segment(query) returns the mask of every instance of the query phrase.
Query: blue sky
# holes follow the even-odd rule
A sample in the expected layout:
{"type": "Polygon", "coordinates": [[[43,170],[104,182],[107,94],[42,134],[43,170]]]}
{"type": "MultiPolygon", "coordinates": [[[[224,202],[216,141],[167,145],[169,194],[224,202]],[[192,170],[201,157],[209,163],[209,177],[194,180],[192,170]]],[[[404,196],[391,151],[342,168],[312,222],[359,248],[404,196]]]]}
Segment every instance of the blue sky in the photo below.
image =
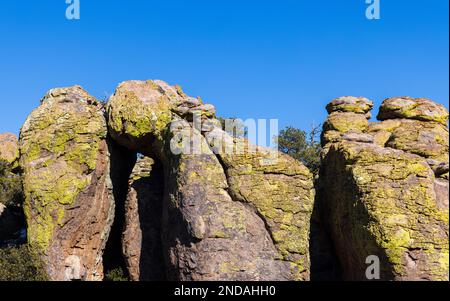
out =
{"type": "Polygon", "coordinates": [[[322,122],[326,117],[325,105],[333,98],[343,95],[365,96],[371,98],[378,106],[383,99],[391,96],[408,95],[416,97],[428,97],[448,107],[449,79],[448,0],[381,0],[381,20],[367,20],[365,16],[366,0],[222,0],[174,0],[170,1],[136,0],[81,0],[81,20],[71,21],[65,19],[66,0],[40,0],[36,1],[0,1],[0,132],[10,131],[17,133],[28,115],[49,88],[79,84],[96,97],[102,98],[112,93],[119,82],[130,79],[161,79],[173,84],[180,84],[189,95],[201,97],[216,106],[220,115],[247,118],[279,118],[281,127],[288,125],[308,129],[310,124],[322,122]]]}

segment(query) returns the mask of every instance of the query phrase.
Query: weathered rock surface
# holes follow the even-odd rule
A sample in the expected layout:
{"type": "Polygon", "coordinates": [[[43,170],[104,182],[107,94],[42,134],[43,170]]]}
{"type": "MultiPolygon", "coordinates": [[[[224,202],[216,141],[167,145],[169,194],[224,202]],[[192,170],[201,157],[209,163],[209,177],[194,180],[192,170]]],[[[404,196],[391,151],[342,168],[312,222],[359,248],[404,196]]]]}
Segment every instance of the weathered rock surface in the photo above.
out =
{"type": "Polygon", "coordinates": [[[288,156],[267,148],[251,146],[245,139],[234,139],[221,129],[216,128],[205,136],[210,145],[214,149],[224,169],[229,187],[228,190],[233,199],[251,206],[264,221],[274,244],[282,261],[290,262],[290,268],[296,280],[309,280],[309,268],[310,264],[309,251],[309,232],[314,196],[315,198],[312,175],[307,168],[288,156]],[[227,145],[235,148],[236,152],[229,152],[216,141],[228,141],[227,145]]]}
{"type": "Polygon", "coordinates": [[[109,174],[110,165],[108,147],[106,142],[107,128],[101,105],[78,85],[73,87],[50,90],[41,101],[41,105],[32,112],[22,128],[20,138],[20,164],[23,171],[23,183],[25,195],[25,210],[28,226],[28,240],[31,246],[39,251],[46,264],[47,272],[52,280],[101,280],[103,276],[102,255],[114,216],[114,202],[111,191],[111,182],[109,174]]]}
{"type": "Polygon", "coordinates": [[[368,131],[374,138],[378,145],[402,150],[406,152],[413,153],[423,157],[441,161],[441,162],[448,161],[449,145],[448,139],[449,135],[448,128],[440,123],[406,119],[397,119],[393,120],[386,120],[379,123],[371,123],[368,131]]]}
{"type": "Polygon", "coordinates": [[[394,97],[385,100],[381,106],[377,118],[380,120],[402,118],[426,121],[434,121],[442,124],[445,126],[449,116],[449,113],[445,107],[430,100],[425,98],[398,97],[394,97]]]}
{"type": "MultiPolygon", "coordinates": [[[[311,174],[299,163],[276,152],[277,160],[261,151],[230,157],[214,150],[210,137],[219,122],[214,119],[215,110],[213,106],[202,103],[200,99],[190,97],[183,93],[180,88],[172,87],[160,81],[122,83],[108,104],[109,123],[114,138],[125,146],[153,157],[163,165],[165,175],[162,229],[163,251],[165,255],[169,279],[194,280],[309,280],[309,258],[308,251],[309,222],[314,194],[311,174]],[[140,111],[150,113],[139,122],[134,117],[134,107],[141,107],[140,111]],[[129,95],[133,95],[132,108],[128,108],[130,101],[129,95]]],[[[236,146],[231,136],[223,135],[225,140],[231,140],[231,147],[236,146]]]]}
{"type": "Polygon", "coordinates": [[[321,143],[324,148],[323,155],[325,155],[328,149],[327,147],[331,143],[335,143],[344,140],[364,142],[371,143],[375,141],[375,137],[371,137],[365,133],[370,127],[369,118],[370,120],[370,111],[374,105],[368,98],[358,97],[344,96],[335,99],[327,105],[327,110],[330,114],[324,123],[321,138],[321,143]]]}
{"type": "Polygon", "coordinates": [[[5,161],[7,164],[12,165],[16,165],[19,158],[19,154],[18,139],[15,134],[9,133],[3,133],[5,134],[0,134],[0,160],[5,161]]]}
{"type": "Polygon", "coordinates": [[[345,96],[341,97],[335,99],[328,104],[326,108],[329,114],[333,112],[350,112],[360,114],[365,114],[369,112],[373,107],[373,103],[369,99],[362,97],[345,96]]]}
{"type": "Polygon", "coordinates": [[[130,177],[128,194],[125,206],[125,218],[124,231],[122,235],[122,247],[128,270],[131,280],[136,281],[158,281],[166,279],[166,274],[161,239],[162,210],[164,185],[163,181],[164,177],[161,166],[156,166],[154,160],[147,157],[143,157],[138,160],[130,177]]]}
{"type": "MultiPolygon", "coordinates": [[[[430,100],[401,97],[386,99],[381,106],[377,122],[369,122],[373,103],[364,97],[339,97],[327,106],[328,116],[322,132],[322,164],[319,177],[315,179],[308,169],[296,160],[271,149],[251,145],[246,139],[234,137],[222,129],[214,106],[187,95],[178,87],[156,80],[122,82],[105,108],[79,86],[50,90],[31,114],[21,130],[20,141],[12,134],[0,134],[0,160],[9,167],[8,177],[0,177],[3,185],[10,176],[22,177],[29,244],[38,251],[52,280],[102,280],[104,267],[107,271],[124,266],[131,280],[367,280],[367,258],[375,254],[380,260],[381,280],[449,280],[449,132],[447,127],[448,111],[430,100]],[[316,197],[314,183],[319,190],[316,197]]],[[[21,230],[6,202],[0,202],[0,248],[12,230],[21,230]]]]}
{"type": "MultiPolygon", "coordinates": [[[[358,122],[338,131],[342,135],[334,134],[335,140],[323,139],[324,145],[323,159],[319,180],[319,199],[322,220],[327,224],[327,228],[342,269],[344,279],[357,280],[366,280],[366,258],[371,255],[377,255],[381,262],[381,280],[449,280],[449,236],[448,179],[444,176],[448,169],[448,130],[444,125],[449,114],[444,108],[427,100],[402,98],[385,100],[378,116],[386,121],[370,123],[366,130],[362,130],[358,122]],[[362,132],[363,136],[373,135],[373,141],[358,139],[348,139],[348,133],[353,127],[362,132]]],[[[324,127],[323,137],[329,137],[328,128],[324,127]]],[[[344,117],[344,123],[348,124],[348,119],[344,117]]]]}

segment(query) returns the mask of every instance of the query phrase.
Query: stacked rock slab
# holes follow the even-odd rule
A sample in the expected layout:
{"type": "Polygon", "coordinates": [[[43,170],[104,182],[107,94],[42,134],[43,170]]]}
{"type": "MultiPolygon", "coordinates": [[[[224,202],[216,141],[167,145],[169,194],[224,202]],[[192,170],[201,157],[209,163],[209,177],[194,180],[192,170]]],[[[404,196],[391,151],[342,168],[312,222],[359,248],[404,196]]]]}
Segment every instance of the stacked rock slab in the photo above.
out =
{"type": "Polygon", "coordinates": [[[371,117],[370,111],[373,107],[373,103],[366,98],[362,97],[345,96],[337,98],[327,105],[327,110],[329,115],[324,125],[321,139],[323,147],[327,150],[326,146],[330,143],[339,142],[337,141],[345,140],[365,142],[372,142],[373,138],[369,135],[365,134],[369,126],[369,120],[371,117]]]}
{"type": "Polygon", "coordinates": [[[28,240],[30,245],[40,253],[46,265],[46,269],[51,280],[101,280],[103,276],[102,255],[114,216],[114,205],[111,189],[109,153],[106,141],[107,128],[102,107],[97,101],[79,86],[50,90],[41,101],[41,105],[31,113],[21,130],[20,141],[20,164],[23,171],[23,183],[25,195],[25,211],[28,227],[28,240]]]}
{"type": "Polygon", "coordinates": [[[439,177],[448,179],[449,132],[447,127],[448,113],[447,109],[443,106],[435,103],[430,100],[421,98],[415,99],[408,97],[399,97],[395,98],[390,98],[384,101],[380,108],[378,119],[384,121],[370,125],[369,133],[374,133],[378,137],[377,142],[380,145],[402,150],[406,152],[416,154],[427,159],[429,164],[434,167],[434,170],[440,166],[439,177]],[[444,168],[445,163],[448,169],[443,174],[444,168]]]}
{"type": "Polygon", "coordinates": [[[132,150],[140,152],[162,164],[164,171],[164,186],[162,222],[162,245],[169,279],[192,280],[309,280],[309,264],[308,251],[309,222],[314,194],[311,174],[299,163],[278,153],[270,154],[260,151],[229,156],[217,150],[211,140],[218,133],[234,147],[237,141],[218,128],[220,122],[214,118],[215,110],[212,105],[205,104],[199,99],[190,97],[183,93],[179,87],[172,87],[161,81],[131,81],[120,84],[108,105],[109,126],[112,137],[118,142],[132,150]]]}
{"type": "MultiPolygon", "coordinates": [[[[403,97],[388,99],[382,104],[378,118],[384,121],[369,123],[362,128],[360,118],[355,118],[349,122],[347,117],[342,121],[336,122],[336,112],[331,109],[330,120],[325,124],[323,137],[324,151],[320,177],[319,199],[322,209],[322,218],[326,223],[343,272],[344,279],[359,280],[366,280],[377,274],[365,273],[375,254],[380,259],[380,277],[384,280],[449,280],[448,165],[448,130],[445,124],[449,114],[445,108],[426,99],[415,99],[403,97]],[[329,124],[343,123],[348,124],[347,128],[328,127],[329,124]],[[328,139],[331,135],[329,131],[337,129],[339,133],[328,139]]],[[[328,108],[334,108],[333,101],[328,108]]]]}

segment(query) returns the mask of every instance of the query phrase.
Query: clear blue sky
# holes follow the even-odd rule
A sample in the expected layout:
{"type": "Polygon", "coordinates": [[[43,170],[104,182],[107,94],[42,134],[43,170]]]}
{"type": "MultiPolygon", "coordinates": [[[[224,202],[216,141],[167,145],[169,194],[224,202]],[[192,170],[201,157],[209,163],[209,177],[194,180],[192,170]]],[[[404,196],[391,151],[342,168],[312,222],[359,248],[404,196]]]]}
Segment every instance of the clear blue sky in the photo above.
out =
{"type": "Polygon", "coordinates": [[[11,131],[17,133],[28,115],[49,88],[80,84],[90,93],[100,98],[112,93],[119,82],[130,79],[161,79],[173,84],[180,84],[188,94],[201,97],[206,101],[215,104],[220,115],[247,118],[279,118],[281,127],[289,125],[307,129],[312,122],[319,123],[326,118],[325,106],[332,98],[343,95],[365,96],[374,100],[377,105],[386,97],[404,95],[428,97],[448,106],[449,80],[448,0],[381,0],[381,20],[370,21],[365,18],[365,0],[246,0],[174,0],[170,1],[136,0],[81,0],[81,21],[69,21],[65,19],[66,0],[12,1],[0,1],[0,132],[11,131]]]}

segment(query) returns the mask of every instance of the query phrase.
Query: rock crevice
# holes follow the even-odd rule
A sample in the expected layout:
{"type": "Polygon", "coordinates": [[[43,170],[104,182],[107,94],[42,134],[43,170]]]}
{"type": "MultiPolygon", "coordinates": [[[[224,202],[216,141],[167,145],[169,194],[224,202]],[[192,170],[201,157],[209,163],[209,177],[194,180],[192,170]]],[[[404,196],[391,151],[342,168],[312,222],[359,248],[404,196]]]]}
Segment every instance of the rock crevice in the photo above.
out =
{"type": "MultiPolygon", "coordinates": [[[[179,280],[183,281],[214,280],[367,280],[367,259],[378,256],[381,280],[449,280],[449,274],[449,200],[449,149],[448,112],[444,107],[424,98],[396,97],[385,100],[381,105],[377,122],[371,122],[372,101],[363,97],[339,97],[327,105],[328,117],[323,126],[320,174],[315,177],[302,163],[273,149],[251,145],[248,140],[223,130],[214,106],[184,93],[181,88],[158,80],[127,81],[120,84],[105,106],[78,86],[50,90],[22,127],[19,141],[11,134],[0,135],[0,161],[9,171],[0,174],[2,182],[17,180],[23,188],[28,244],[40,255],[50,280],[103,280],[106,273],[122,267],[131,281],[179,280]]],[[[19,230],[24,224],[11,219],[12,202],[1,201],[0,206],[0,246],[23,240],[24,235],[11,238],[10,232],[19,230]]]]}

